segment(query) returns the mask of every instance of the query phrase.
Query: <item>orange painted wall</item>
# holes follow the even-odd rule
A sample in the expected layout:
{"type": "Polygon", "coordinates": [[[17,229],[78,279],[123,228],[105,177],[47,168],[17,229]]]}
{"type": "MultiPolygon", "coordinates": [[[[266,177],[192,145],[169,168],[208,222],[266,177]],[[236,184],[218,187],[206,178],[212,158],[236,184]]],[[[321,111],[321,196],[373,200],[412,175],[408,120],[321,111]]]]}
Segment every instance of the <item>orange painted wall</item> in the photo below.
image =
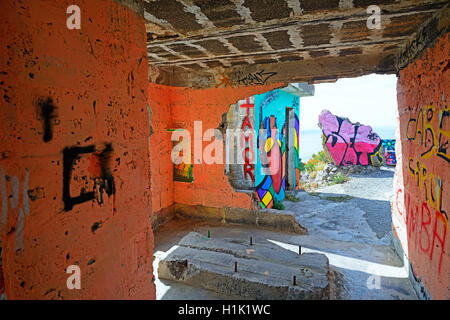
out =
{"type": "Polygon", "coordinates": [[[150,82],[149,89],[149,93],[148,104],[151,111],[151,122],[152,134],[150,138],[150,153],[152,197],[152,213],[156,213],[171,206],[174,202],[173,177],[173,167],[171,159],[171,152],[172,146],[170,138],[171,132],[166,130],[172,128],[171,103],[171,98],[172,88],[167,86],[157,85],[150,82]]]}
{"type": "MultiPolygon", "coordinates": [[[[81,30],[69,30],[66,26],[66,9],[73,1],[4,0],[0,2],[0,31],[1,35],[0,76],[0,197],[0,232],[7,299],[111,299],[156,298],[152,278],[153,235],[150,226],[150,209],[151,203],[148,146],[149,128],[146,38],[143,17],[111,0],[80,0],[76,3],[81,9],[81,30]],[[64,210],[63,193],[63,151],[65,147],[94,145],[99,152],[103,149],[105,143],[111,144],[112,151],[106,165],[114,180],[116,193],[109,197],[103,192],[104,204],[92,200],[75,205],[71,210],[64,210]],[[64,270],[70,265],[78,265],[81,269],[81,290],[69,290],[66,286],[67,275],[64,270]],[[53,129],[44,142],[44,117],[39,106],[39,100],[50,102],[55,106],[47,124],[53,129]]],[[[88,193],[94,189],[94,178],[99,174],[95,156],[87,154],[75,162],[71,177],[70,191],[72,196],[79,195],[83,187],[88,193]]]]}
{"type": "MultiPolygon", "coordinates": [[[[173,123],[174,127],[188,129],[191,134],[192,144],[192,156],[194,156],[194,121],[202,120],[202,131],[212,128],[218,128],[224,113],[228,112],[230,105],[235,103],[240,100],[253,95],[269,91],[280,86],[280,84],[266,86],[257,86],[238,88],[218,88],[199,90],[183,88],[173,88],[172,95],[172,101],[173,123]]],[[[252,202],[250,196],[246,194],[237,192],[231,186],[225,173],[225,164],[198,164],[194,163],[193,168],[194,183],[174,182],[174,202],[192,205],[200,205],[219,208],[224,207],[235,207],[248,209],[252,208],[252,202]]],[[[210,142],[203,142],[204,149],[210,142]]]]}
{"type": "Polygon", "coordinates": [[[410,260],[416,277],[422,281],[433,299],[450,299],[449,281],[450,261],[449,253],[448,216],[450,212],[450,118],[448,102],[450,91],[450,61],[449,56],[450,48],[449,33],[441,38],[432,48],[428,48],[421,57],[401,71],[398,80],[398,103],[400,124],[397,139],[401,144],[397,144],[396,154],[400,156],[394,181],[393,220],[393,228],[410,260]]]}
{"type": "MultiPolygon", "coordinates": [[[[203,132],[211,128],[218,128],[224,113],[228,112],[230,105],[235,103],[239,100],[255,94],[262,93],[281,86],[280,84],[239,88],[192,89],[157,85],[150,82],[149,87],[149,105],[152,112],[151,123],[153,131],[150,141],[150,152],[152,179],[152,213],[157,212],[175,203],[221,208],[226,207],[234,207],[248,209],[252,208],[252,202],[249,195],[237,192],[232,188],[225,173],[225,164],[194,164],[193,169],[194,182],[189,183],[173,181],[173,165],[171,159],[171,151],[172,147],[171,134],[167,129],[180,128],[186,129],[190,132],[192,141],[192,162],[194,154],[194,121],[201,120],[203,132]]],[[[203,142],[203,148],[207,145],[211,142],[203,142]]]]}

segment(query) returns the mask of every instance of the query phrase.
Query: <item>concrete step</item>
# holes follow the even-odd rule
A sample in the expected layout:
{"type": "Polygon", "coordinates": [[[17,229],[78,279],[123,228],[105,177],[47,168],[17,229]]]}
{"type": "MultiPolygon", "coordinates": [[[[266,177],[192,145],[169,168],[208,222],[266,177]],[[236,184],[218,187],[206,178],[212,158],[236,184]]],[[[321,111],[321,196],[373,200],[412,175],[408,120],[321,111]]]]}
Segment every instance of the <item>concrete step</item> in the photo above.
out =
{"type": "Polygon", "coordinates": [[[177,281],[193,286],[204,288],[228,296],[247,299],[329,299],[333,276],[329,271],[328,259],[325,255],[314,253],[308,253],[299,255],[269,243],[255,243],[251,246],[247,243],[226,239],[214,239],[192,232],[179,241],[179,245],[159,262],[158,270],[159,278],[177,281]],[[293,284],[294,275],[297,283],[293,284]],[[235,269],[235,263],[237,263],[237,273],[235,269]]]}

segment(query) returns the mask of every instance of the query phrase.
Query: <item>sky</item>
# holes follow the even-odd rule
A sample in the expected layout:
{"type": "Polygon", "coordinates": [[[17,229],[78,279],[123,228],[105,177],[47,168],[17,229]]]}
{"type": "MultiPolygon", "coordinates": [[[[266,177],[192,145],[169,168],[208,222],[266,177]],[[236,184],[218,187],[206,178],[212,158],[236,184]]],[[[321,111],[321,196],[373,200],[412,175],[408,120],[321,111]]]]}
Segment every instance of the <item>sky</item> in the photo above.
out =
{"type": "Polygon", "coordinates": [[[358,122],[365,125],[370,125],[374,132],[378,133],[382,138],[394,138],[397,121],[397,106],[396,87],[397,79],[395,75],[381,75],[374,74],[356,78],[339,79],[334,83],[324,83],[315,85],[315,95],[312,97],[300,97],[300,156],[302,161],[306,161],[315,153],[322,150],[320,130],[317,124],[319,115],[323,109],[327,109],[336,115],[349,118],[351,122],[358,122]]]}

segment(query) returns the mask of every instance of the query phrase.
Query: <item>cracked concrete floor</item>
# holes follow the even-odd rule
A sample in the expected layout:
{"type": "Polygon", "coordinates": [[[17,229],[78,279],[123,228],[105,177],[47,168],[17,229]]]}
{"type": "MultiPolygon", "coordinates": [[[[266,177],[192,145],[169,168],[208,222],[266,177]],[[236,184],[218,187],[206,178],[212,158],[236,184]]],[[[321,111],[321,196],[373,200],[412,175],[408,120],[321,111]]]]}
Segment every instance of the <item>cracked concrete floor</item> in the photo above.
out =
{"type": "Polygon", "coordinates": [[[298,245],[302,246],[303,252],[318,252],[328,255],[331,268],[340,272],[343,276],[340,283],[342,287],[340,299],[417,299],[402,262],[395,252],[391,243],[390,200],[392,193],[393,169],[383,168],[369,175],[352,175],[350,180],[344,184],[329,186],[316,190],[316,193],[297,192],[298,202],[284,201],[287,210],[294,214],[299,223],[309,229],[308,235],[298,235],[240,226],[207,223],[203,221],[175,218],[155,231],[154,269],[157,299],[228,299],[213,292],[180,284],[175,282],[158,279],[157,270],[159,259],[184,236],[192,230],[205,235],[210,231],[213,238],[231,238],[246,240],[251,236],[255,244],[269,241],[280,246],[280,250],[298,250],[298,245]]]}

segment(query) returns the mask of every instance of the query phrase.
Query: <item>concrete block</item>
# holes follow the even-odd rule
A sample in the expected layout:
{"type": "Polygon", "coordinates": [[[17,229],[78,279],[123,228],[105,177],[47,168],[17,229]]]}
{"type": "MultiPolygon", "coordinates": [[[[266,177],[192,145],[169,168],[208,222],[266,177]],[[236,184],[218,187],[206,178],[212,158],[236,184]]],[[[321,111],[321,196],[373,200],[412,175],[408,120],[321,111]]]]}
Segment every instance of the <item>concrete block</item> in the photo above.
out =
{"type": "Polygon", "coordinates": [[[180,241],[178,246],[159,262],[158,272],[159,278],[176,281],[214,291],[219,294],[237,298],[256,299],[329,299],[330,295],[329,266],[327,257],[320,254],[308,254],[298,255],[269,243],[265,244],[255,244],[251,246],[228,239],[218,239],[208,238],[197,233],[191,232],[180,241]],[[294,275],[296,279],[296,285],[292,284],[294,275]],[[237,271],[235,271],[235,263],[237,263],[237,271]]]}

